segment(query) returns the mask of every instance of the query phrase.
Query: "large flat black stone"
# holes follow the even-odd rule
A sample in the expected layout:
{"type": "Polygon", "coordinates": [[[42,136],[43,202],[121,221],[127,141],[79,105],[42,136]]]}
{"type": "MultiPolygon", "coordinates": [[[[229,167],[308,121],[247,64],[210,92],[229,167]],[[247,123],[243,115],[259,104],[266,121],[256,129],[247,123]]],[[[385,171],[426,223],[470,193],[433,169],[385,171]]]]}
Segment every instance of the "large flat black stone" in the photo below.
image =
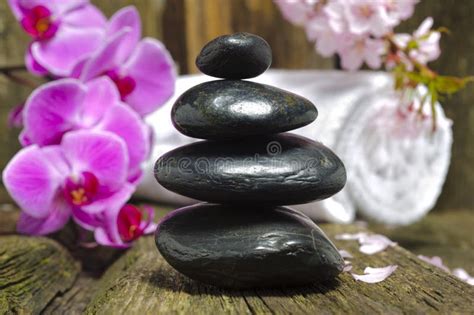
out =
{"type": "Polygon", "coordinates": [[[344,262],[337,250],[321,230],[306,216],[294,210],[285,207],[267,208],[246,205],[242,207],[205,204],[200,204],[175,210],[164,218],[159,224],[155,237],[157,247],[167,262],[177,270],[191,278],[212,285],[234,288],[300,286],[322,281],[336,277],[343,270],[344,262]]]}
{"type": "Polygon", "coordinates": [[[236,138],[257,135],[267,135],[292,130],[306,125],[314,121],[318,114],[316,107],[308,100],[293,93],[270,86],[247,81],[231,80],[218,80],[200,84],[188,90],[179,97],[172,108],[172,120],[175,127],[182,133],[192,137],[206,139],[215,139],[236,138]]]}
{"type": "Polygon", "coordinates": [[[281,205],[299,204],[324,199],[336,193],[342,189],[346,181],[346,173],[342,161],[329,149],[322,144],[297,135],[285,133],[277,135],[255,139],[247,139],[239,141],[202,141],[178,148],[163,155],[155,164],[155,176],[159,183],[170,190],[195,199],[219,203],[253,203],[281,205]]]}

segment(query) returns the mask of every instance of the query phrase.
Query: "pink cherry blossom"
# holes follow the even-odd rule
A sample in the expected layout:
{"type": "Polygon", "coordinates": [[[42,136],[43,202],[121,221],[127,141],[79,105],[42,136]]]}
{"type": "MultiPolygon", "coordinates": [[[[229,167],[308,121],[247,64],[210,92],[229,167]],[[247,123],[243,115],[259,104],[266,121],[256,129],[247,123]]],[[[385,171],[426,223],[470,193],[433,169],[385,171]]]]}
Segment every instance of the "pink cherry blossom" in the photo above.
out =
{"type": "Polygon", "coordinates": [[[390,17],[398,21],[398,22],[409,18],[413,15],[415,6],[420,0],[384,0],[384,5],[390,17]]]}
{"type": "Polygon", "coordinates": [[[383,40],[375,39],[365,36],[360,36],[346,35],[342,46],[338,51],[341,58],[341,64],[344,69],[353,71],[359,69],[364,62],[371,68],[376,69],[380,67],[382,63],[382,56],[386,51],[385,43],[383,40]]]}
{"type": "Polygon", "coordinates": [[[382,36],[390,32],[397,23],[397,20],[389,16],[386,5],[385,0],[334,0],[329,2],[325,8],[325,12],[329,16],[330,24],[335,32],[339,33],[344,32],[348,32],[354,35],[360,35],[371,34],[378,37],[382,36]]]}
{"type": "Polygon", "coordinates": [[[296,25],[303,25],[310,20],[316,12],[316,5],[322,1],[318,0],[275,0],[275,2],[278,6],[284,18],[292,23],[296,25]]]}
{"type": "Polygon", "coordinates": [[[134,190],[134,186],[127,183],[128,163],[128,157],[125,142],[119,137],[111,132],[101,131],[75,131],[65,135],[59,145],[41,147],[34,145],[22,149],[8,164],[3,173],[3,181],[10,194],[23,211],[17,226],[20,232],[33,235],[43,235],[59,230],[67,223],[74,209],[79,209],[90,214],[103,212],[120,202],[119,208],[128,200],[134,190]]]}
{"type": "Polygon", "coordinates": [[[344,35],[336,32],[330,27],[328,18],[325,14],[321,14],[316,18],[314,18],[307,22],[306,27],[306,32],[307,36],[310,41],[315,41],[315,48],[322,56],[326,57],[330,57],[339,50],[343,43],[344,35]]]}
{"type": "Polygon", "coordinates": [[[101,77],[85,83],[75,79],[61,79],[44,85],[33,92],[26,102],[23,114],[24,126],[20,139],[23,145],[36,144],[41,146],[59,144],[66,133],[75,130],[83,130],[88,129],[109,131],[114,133],[123,139],[127,147],[129,171],[130,178],[136,179],[140,172],[140,165],[148,156],[150,149],[150,129],[132,109],[120,101],[120,97],[112,81],[106,77],[101,77]]]}
{"type": "Polygon", "coordinates": [[[441,36],[440,32],[431,30],[433,23],[433,19],[428,16],[421,24],[416,31],[412,35],[406,34],[395,34],[393,40],[400,48],[408,50],[408,56],[421,64],[426,64],[431,61],[436,60],[441,54],[439,43],[441,36]]]}
{"type": "Polygon", "coordinates": [[[128,7],[120,11],[111,18],[108,29],[109,39],[93,56],[83,63],[78,65],[74,71],[74,76],[86,82],[102,75],[108,76],[116,85],[122,100],[129,105],[142,116],[152,112],[165,103],[174,93],[175,74],[174,63],[169,53],[160,41],[150,38],[146,38],[140,41],[141,25],[138,13],[134,7],[128,7]]]}
{"type": "Polygon", "coordinates": [[[10,6],[15,16],[22,26],[26,33],[32,37],[32,41],[26,54],[25,61],[29,71],[38,75],[44,75],[48,72],[59,77],[69,76],[77,63],[89,56],[102,44],[105,34],[106,19],[100,11],[86,0],[9,0],[10,6]]]}

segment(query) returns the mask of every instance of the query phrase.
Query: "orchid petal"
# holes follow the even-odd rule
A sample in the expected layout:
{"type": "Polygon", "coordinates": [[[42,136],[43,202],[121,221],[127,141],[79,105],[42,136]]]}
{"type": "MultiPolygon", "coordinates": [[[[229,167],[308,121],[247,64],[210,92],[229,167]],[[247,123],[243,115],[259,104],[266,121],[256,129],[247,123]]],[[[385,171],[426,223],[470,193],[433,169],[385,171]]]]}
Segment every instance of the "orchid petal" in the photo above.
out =
{"type": "Polygon", "coordinates": [[[19,128],[23,127],[23,116],[24,104],[20,104],[15,106],[9,111],[8,116],[8,127],[11,128],[19,128]]]}
{"type": "Polygon", "coordinates": [[[62,17],[61,22],[69,26],[83,28],[103,28],[107,25],[107,20],[103,13],[96,7],[92,5],[86,5],[70,12],[62,17]]]}
{"type": "Polygon", "coordinates": [[[120,239],[119,235],[114,235],[112,236],[108,234],[106,229],[102,228],[97,228],[94,233],[94,236],[97,243],[104,246],[107,246],[119,249],[123,249],[127,248],[131,246],[131,243],[125,243],[120,239]]]}
{"type": "Polygon", "coordinates": [[[50,209],[50,213],[47,217],[43,218],[37,218],[30,216],[25,212],[21,212],[19,220],[17,224],[17,228],[18,232],[25,234],[32,235],[44,235],[52,233],[62,229],[69,219],[71,214],[70,209],[63,199],[57,197],[52,204],[50,209]]]}
{"type": "Polygon", "coordinates": [[[119,104],[120,100],[120,96],[113,82],[107,77],[103,76],[88,82],[86,85],[87,91],[82,107],[83,110],[81,120],[82,125],[88,127],[96,125],[113,106],[119,104]]]}
{"type": "Polygon", "coordinates": [[[63,24],[58,30],[54,37],[48,40],[34,42],[32,45],[32,54],[35,60],[51,73],[58,76],[67,76],[71,74],[76,64],[86,57],[91,55],[101,44],[104,37],[104,32],[97,28],[74,28],[63,24]]]}
{"type": "Polygon", "coordinates": [[[25,134],[31,142],[41,145],[55,144],[59,143],[63,134],[76,126],[76,119],[85,95],[85,90],[78,81],[68,79],[64,79],[45,84],[34,91],[25,104],[24,115],[25,134]]]}
{"type": "Polygon", "coordinates": [[[6,188],[12,197],[22,210],[30,216],[37,218],[46,218],[50,212],[53,202],[64,179],[67,174],[61,173],[52,162],[49,158],[56,156],[55,161],[63,160],[58,146],[50,146],[46,151],[34,145],[23,149],[16,154],[8,164],[3,172],[3,181],[6,188]]]}
{"type": "Polygon", "coordinates": [[[127,146],[129,159],[129,168],[131,173],[135,173],[140,169],[140,165],[148,156],[150,152],[150,128],[141,120],[140,116],[129,107],[124,104],[119,104],[110,109],[105,115],[98,127],[99,129],[109,131],[114,133],[121,137],[125,142],[127,146]]]}
{"type": "Polygon", "coordinates": [[[61,145],[65,156],[70,163],[73,170],[73,174],[80,174],[85,171],[93,173],[98,180],[101,186],[105,186],[111,191],[115,191],[124,185],[126,180],[128,168],[128,162],[127,149],[124,141],[116,135],[109,132],[84,130],[67,133],[63,138],[61,145]]]}
{"type": "Polygon", "coordinates": [[[356,280],[368,283],[377,283],[383,281],[391,275],[398,267],[397,265],[389,265],[389,266],[381,268],[373,268],[369,267],[365,268],[364,273],[364,275],[356,275],[358,274],[351,273],[354,278],[356,280]]]}
{"type": "Polygon", "coordinates": [[[115,34],[128,27],[129,31],[126,39],[121,46],[121,49],[116,53],[120,54],[118,58],[120,60],[125,60],[129,57],[133,50],[136,46],[141,36],[141,21],[139,13],[137,9],[133,6],[128,6],[118,11],[111,17],[108,28],[107,33],[110,36],[115,34]]]}
{"type": "Polygon", "coordinates": [[[18,21],[19,21],[22,19],[23,15],[23,13],[19,5],[19,0],[8,0],[8,4],[13,14],[18,21]]]}
{"type": "Polygon", "coordinates": [[[121,208],[130,198],[135,190],[135,186],[128,183],[124,183],[121,189],[114,193],[104,198],[95,201],[87,205],[81,207],[82,211],[89,214],[94,214],[106,211],[109,211],[109,209],[121,208]]]}
{"type": "Polygon", "coordinates": [[[124,67],[124,72],[135,80],[136,87],[124,100],[142,116],[152,112],[162,105],[173,95],[175,86],[175,77],[176,77],[173,60],[163,44],[154,39],[146,38],[139,43],[136,49],[124,67]]]}
{"type": "Polygon", "coordinates": [[[31,52],[31,45],[30,45],[27,50],[25,56],[25,65],[28,71],[33,74],[39,76],[44,76],[48,74],[48,70],[38,63],[34,58],[31,52]]]}
{"type": "Polygon", "coordinates": [[[107,71],[113,69],[123,63],[124,61],[120,52],[122,48],[127,42],[127,37],[130,30],[128,29],[124,29],[113,36],[96,52],[92,55],[90,59],[84,64],[80,78],[80,79],[84,81],[88,81],[95,77],[101,75],[107,71]]]}
{"type": "Polygon", "coordinates": [[[143,205],[142,208],[147,214],[147,220],[142,222],[142,225],[139,227],[144,231],[144,235],[149,234],[156,232],[157,224],[153,222],[155,214],[154,208],[153,207],[148,205],[143,205]]]}
{"type": "Polygon", "coordinates": [[[131,243],[126,243],[121,239],[120,234],[118,228],[118,216],[122,206],[113,208],[108,211],[104,213],[104,220],[102,226],[95,229],[94,236],[97,243],[102,245],[107,246],[118,248],[126,248],[131,246],[131,243]]]}

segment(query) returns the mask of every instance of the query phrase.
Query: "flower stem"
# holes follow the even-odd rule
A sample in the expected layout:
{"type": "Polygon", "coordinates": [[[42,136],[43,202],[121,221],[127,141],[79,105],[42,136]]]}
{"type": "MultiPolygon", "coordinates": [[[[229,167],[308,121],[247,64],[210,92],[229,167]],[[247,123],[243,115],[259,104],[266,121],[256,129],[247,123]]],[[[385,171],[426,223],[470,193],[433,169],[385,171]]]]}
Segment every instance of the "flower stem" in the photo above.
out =
{"type": "Polygon", "coordinates": [[[0,74],[4,75],[6,77],[13,82],[17,83],[18,84],[32,88],[35,88],[39,85],[34,82],[16,74],[16,72],[22,72],[27,70],[25,66],[23,65],[16,65],[14,66],[10,66],[0,67],[0,74]]]}

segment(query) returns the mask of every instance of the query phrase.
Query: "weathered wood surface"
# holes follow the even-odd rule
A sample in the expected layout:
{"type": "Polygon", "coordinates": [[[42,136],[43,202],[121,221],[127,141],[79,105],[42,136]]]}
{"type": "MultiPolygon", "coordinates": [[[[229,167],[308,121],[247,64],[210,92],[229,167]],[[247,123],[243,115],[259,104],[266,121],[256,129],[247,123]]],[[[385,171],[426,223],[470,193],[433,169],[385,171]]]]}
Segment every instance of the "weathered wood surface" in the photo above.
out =
{"type": "MultiPolygon", "coordinates": [[[[346,314],[366,314],[435,313],[468,313],[473,311],[474,303],[474,289],[450,275],[420,260],[413,254],[398,246],[381,253],[371,256],[364,255],[358,252],[356,242],[350,241],[335,242],[339,248],[347,250],[353,254],[354,272],[361,274],[365,266],[380,267],[395,263],[399,266],[395,273],[381,284],[370,284],[357,282],[347,273],[342,274],[337,280],[307,288],[271,290],[225,291],[197,283],[177,273],[158,255],[152,236],[140,240],[133,249],[128,252],[112,265],[100,281],[98,292],[86,310],[86,314],[115,314],[119,313],[136,314],[170,313],[191,314],[245,314],[274,313],[303,314],[329,313],[346,314]]],[[[332,237],[338,233],[359,231],[356,226],[322,225],[323,229],[332,237]]]]}
{"type": "Polygon", "coordinates": [[[2,236],[0,240],[0,314],[10,313],[31,314],[36,314],[42,311],[54,297],[65,292],[72,287],[80,270],[80,266],[64,248],[54,241],[46,238],[34,238],[19,236],[2,236]]]}
{"type": "Polygon", "coordinates": [[[96,277],[86,273],[81,273],[73,285],[68,291],[61,295],[56,296],[46,307],[41,313],[45,315],[59,315],[66,314],[71,315],[82,314],[93,296],[97,290],[97,284],[99,280],[96,277]]]}
{"type": "Polygon", "coordinates": [[[432,213],[413,225],[395,228],[388,228],[381,225],[370,225],[370,229],[387,236],[412,252],[418,255],[433,256],[440,256],[444,262],[450,269],[459,268],[465,269],[469,274],[474,275],[474,235],[473,231],[474,223],[474,213],[471,209],[465,210],[432,213]]]}
{"type": "MultiPolygon", "coordinates": [[[[145,35],[162,39],[179,65],[181,73],[195,72],[194,59],[203,44],[214,36],[235,31],[248,31],[256,33],[266,38],[272,46],[274,58],[273,67],[282,68],[333,68],[333,61],[318,56],[307,41],[303,30],[285,21],[271,0],[174,0],[170,1],[158,0],[92,0],[108,15],[125,5],[137,5],[143,20],[145,35]]],[[[465,35],[471,33],[474,26],[474,1],[462,1],[461,5],[453,0],[426,0],[420,2],[416,8],[415,16],[403,23],[400,29],[412,32],[426,16],[433,16],[437,26],[447,26],[452,34],[443,36],[441,57],[433,66],[442,73],[458,75],[474,75],[474,37],[465,35]]],[[[474,147],[471,142],[474,135],[474,90],[471,86],[454,97],[442,101],[449,117],[454,120],[454,137],[453,160],[446,184],[438,206],[443,209],[471,208],[474,203],[474,196],[471,192],[474,182],[474,147]]],[[[0,169],[3,169],[7,162],[19,148],[17,137],[18,131],[6,128],[6,119],[9,110],[27,97],[31,89],[19,86],[10,82],[0,75],[0,169]]],[[[27,46],[28,39],[10,13],[6,1],[0,1],[0,66],[22,64],[24,52],[27,46]]],[[[0,202],[10,199],[0,188],[0,202]]]]}

